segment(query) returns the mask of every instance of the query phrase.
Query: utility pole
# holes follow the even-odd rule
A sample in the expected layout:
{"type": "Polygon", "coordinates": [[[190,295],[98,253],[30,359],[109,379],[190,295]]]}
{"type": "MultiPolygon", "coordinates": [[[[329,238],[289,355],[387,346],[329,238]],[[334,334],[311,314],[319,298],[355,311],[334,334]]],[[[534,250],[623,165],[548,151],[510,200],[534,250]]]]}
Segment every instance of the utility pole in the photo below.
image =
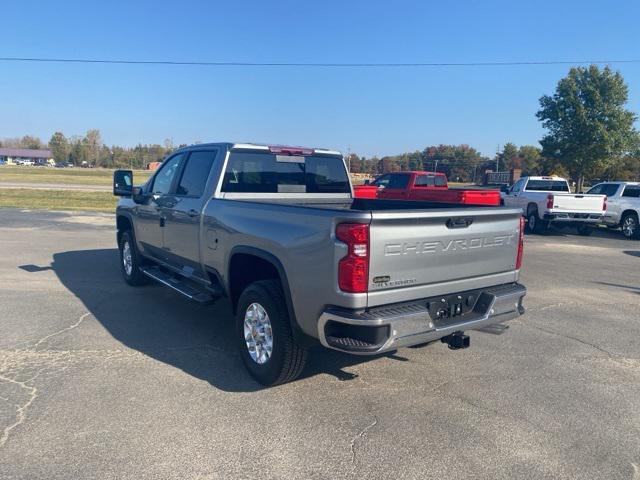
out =
{"type": "Polygon", "coordinates": [[[497,146],[496,157],[496,172],[499,172],[499,163],[500,153],[499,155],[500,149],[500,145],[497,146]]]}
{"type": "Polygon", "coordinates": [[[438,160],[436,157],[434,165],[434,172],[438,173],[437,172],[438,160]]]}

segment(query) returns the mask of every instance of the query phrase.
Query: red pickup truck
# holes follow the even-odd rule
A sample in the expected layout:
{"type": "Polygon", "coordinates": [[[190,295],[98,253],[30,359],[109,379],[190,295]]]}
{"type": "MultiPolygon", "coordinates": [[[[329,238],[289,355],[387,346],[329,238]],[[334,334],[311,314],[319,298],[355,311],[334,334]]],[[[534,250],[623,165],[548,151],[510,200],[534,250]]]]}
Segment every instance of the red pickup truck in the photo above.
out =
{"type": "Polygon", "coordinates": [[[445,173],[419,171],[409,171],[407,172],[395,172],[382,175],[369,184],[354,187],[356,198],[374,198],[408,200],[417,200],[450,203],[500,206],[500,190],[470,189],[449,189],[445,173]]]}

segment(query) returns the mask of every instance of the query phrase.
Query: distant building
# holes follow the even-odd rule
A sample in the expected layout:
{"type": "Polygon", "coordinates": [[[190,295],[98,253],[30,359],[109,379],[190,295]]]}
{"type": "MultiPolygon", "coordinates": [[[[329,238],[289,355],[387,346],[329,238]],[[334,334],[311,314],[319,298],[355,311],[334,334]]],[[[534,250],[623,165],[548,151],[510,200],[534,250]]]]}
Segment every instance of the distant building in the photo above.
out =
{"type": "Polygon", "coordinates": [[[26,162],[36,164],[51,165],[55,164],[51,150],[29,149],[5,148],[0,148],[0,160],[4,160],[9,165],[18,165],[26,162]]]}

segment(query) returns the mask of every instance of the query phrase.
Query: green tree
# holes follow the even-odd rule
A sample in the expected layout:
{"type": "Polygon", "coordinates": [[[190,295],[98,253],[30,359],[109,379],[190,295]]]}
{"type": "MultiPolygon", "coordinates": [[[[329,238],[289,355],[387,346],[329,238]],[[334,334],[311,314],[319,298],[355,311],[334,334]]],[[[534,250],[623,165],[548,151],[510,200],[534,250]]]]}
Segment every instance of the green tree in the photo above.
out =
{"type": "Polygon", "coordinates": [[[21,148],[32,149],[42,149],[43,145],[41,140],[38,138],[30,135],[26,135],[21,138],[20,143],[21,148]]]}
{"type": "Polygon", "coordinates": [[[57,163],[66,163],[68,159],[70,148],[69,143],[63,133],[59,132],[55,132],[49,141],[49,147],[52,152],[54,159],[57,163]]]}
{"type": "Polygon", "coordinates": [[[571,68],[567,77],[560,80],[553,95],[540,97],[540,109],[537,113],[537,117],[548,132],[540,142],[543,148],[543,155],[558,160],[571,174],[577,182],[577,191],[581,190],[586,176],[595,176],[606,169],[613,161],[627,153],[634,144],[637,133],[633,126],[636,116],[625,108],[628,97],[628,88],[619,72],[613,72],[608,66],[601,70],[595,64],[587,68],[581,67],[571,68]]]}
{"type": "Polygon", "coordinates": [[[100,131],[96,129],[91,129],[87,131],[84,141],[86,143],[88,151],[88,161],[90,165],[99,166],[101,163],[100,155],[101,153],[102,141],[100,131]]]}
{"type": "Polygon", "coordinates": [[[86,142],[84,138],[76,135],[71,138],[70,142],[70,149],[69,158],[72,163],[77,166],[82,165],[82,162],[88,162],[89,156],[89,150],[86,142]]]}
{"type": "Polygon", "coordinates": [[[482,157],[478,151],[466,144],[460,145],[446,145],[430,146],[424,149],[422,153],[422,162],[425,170],[432,170],[437,168],[437,172],[443,172],[453,181],[468,182],[476,180],[480,165],[488,159],[482,157]]]}
{"type": "Polygon", "coordinates": [[[521,168],[521,163],[518,156],[518,147],[514,143],[508,142],[504,146],[502,152],[498,156],[499,160],[498,165],[498,172],[504,169],[521,168]]]}
{"type": "Polygon", "coordinates": [[[524,145],[519,148],[518,152],[518,156],[521,160],[521,164],[520,168],[522,168],[523,172],[529,175],[535,175],[540,173],[541,150],[537,147],[529,145],[524,145]]]}

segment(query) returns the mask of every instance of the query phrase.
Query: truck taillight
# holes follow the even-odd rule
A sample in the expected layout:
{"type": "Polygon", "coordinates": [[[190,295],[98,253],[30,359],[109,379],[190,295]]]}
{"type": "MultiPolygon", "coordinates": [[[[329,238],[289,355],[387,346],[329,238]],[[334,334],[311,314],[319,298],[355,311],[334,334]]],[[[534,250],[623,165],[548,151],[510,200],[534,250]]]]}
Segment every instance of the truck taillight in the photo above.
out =
{"type": "Polygon", "coordinates": [[[605,195],[603,199],[603,203],[602,210],[605,211],[607,210],[607,196],[605,195]]]}
{"type": "Polygon", "coordinates": [[[525,220],[523,216],[520,217],[519,237],[515,269],[518,270],[521,268],[523,259],[524,241],[524,236],[525,220]]]}
{"type": "Polygon", "coordinates": [[[553,209],[554,207],[554,196],[550,194],[550,195],[547,196],[547,209],[553,209]]]}
{"type": "Polygon", "coordinates": [[[365,224],[343,223],[336,226],[336,238],[348,245],[348,254],[339,261],[338,278],[338,282],[340,290],[351,293],[364,293],[368,291],[369,262],[369,225],[365,224]]]}

